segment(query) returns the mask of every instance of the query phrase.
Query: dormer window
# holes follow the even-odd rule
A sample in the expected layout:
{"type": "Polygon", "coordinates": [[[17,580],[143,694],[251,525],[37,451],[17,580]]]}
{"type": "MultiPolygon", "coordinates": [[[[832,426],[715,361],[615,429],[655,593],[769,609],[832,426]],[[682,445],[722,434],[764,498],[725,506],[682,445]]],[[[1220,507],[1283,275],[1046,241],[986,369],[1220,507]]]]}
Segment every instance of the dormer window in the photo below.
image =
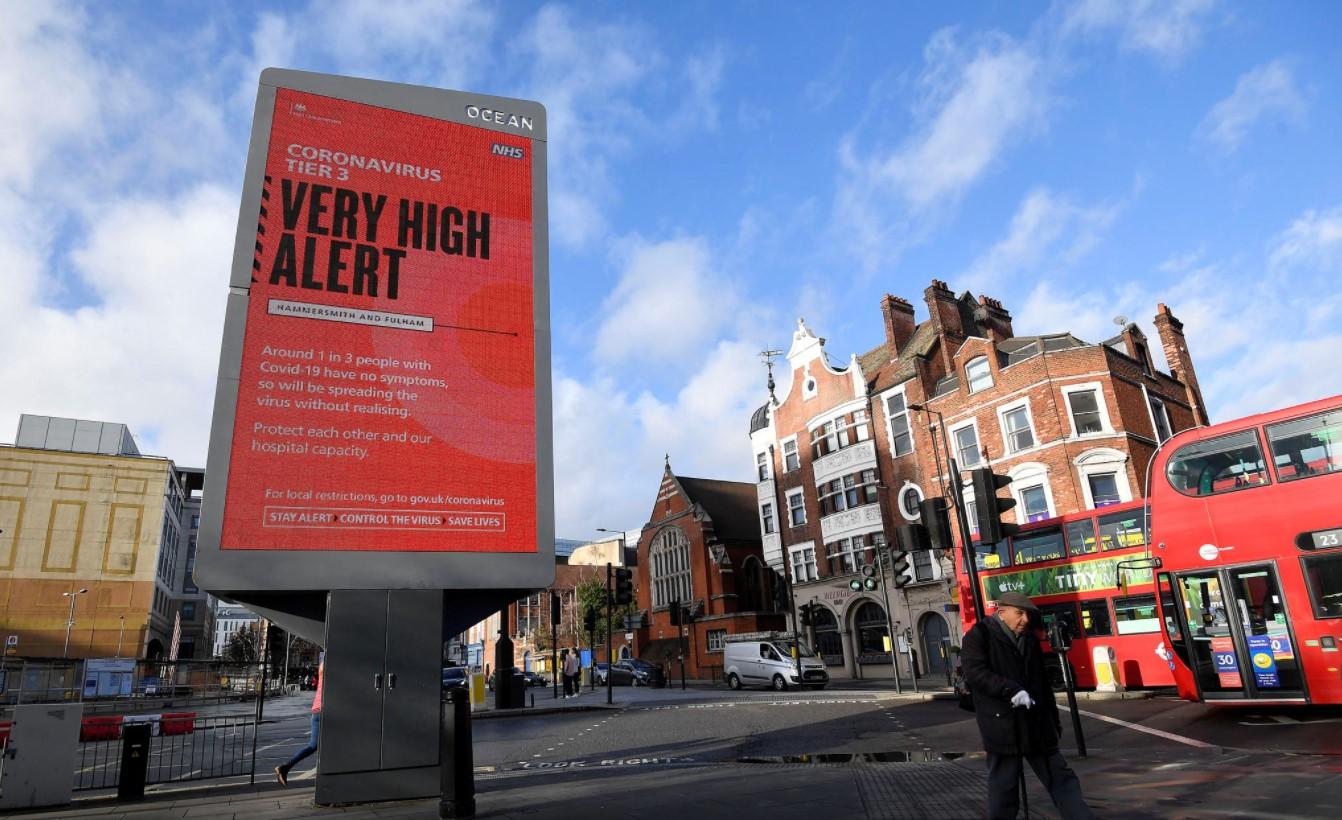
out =
{"type": "Polygon", "coordinates": [[[975,393],[992,386],[992,376],[987,356],[974,359],[966,363],[964,370],[969,393],[975,393]]]}

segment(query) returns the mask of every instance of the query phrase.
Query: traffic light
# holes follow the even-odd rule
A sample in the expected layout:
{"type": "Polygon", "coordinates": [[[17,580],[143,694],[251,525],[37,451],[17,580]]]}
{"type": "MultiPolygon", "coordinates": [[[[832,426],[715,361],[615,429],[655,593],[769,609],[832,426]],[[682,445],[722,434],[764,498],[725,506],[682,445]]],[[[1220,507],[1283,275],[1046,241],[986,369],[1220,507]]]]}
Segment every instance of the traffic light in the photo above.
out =
{"type": "Polygon", "coordinates": [[[813,625],[812,605],[806,604],[800,608],[801,622],[802,627],[809,627],[813,625]]]}
{"type": "Polygon", "coordinates": [[[590,634],[596,632],[597,618],[596,614],[593,610],[589,609],[585,611],[584,618],[584,627],[586,632],[590,634]]]}
{"type": "Polygon", "coordinates": [[[871,564],[864,564],[861,568],[861,573],[863,577],[862,583],[862,587],[869,591],[874,591],[879,585],[876,575],[876,567],[871,564]]]}
{"type": "Polygon", "coordinates": [[[674,626],[682,626],[682,620],[683,610],[679,600],[671,601],[669,608],[670,623],[674,626]]]}
{"type": "Polygon", "coordinates": [[[634,601],[632,570],[625,568],[615,568],[614,573],[614,601],[617,606],[627,605],[634,601]]]}
{"type": "Polygon", "coordinates": [[[899,550],[903,551],[924,550],[933,548],[928,528],[920,524],[906,524],[899,526],[896,530],[896,542],[899,550]]]}
{"type": "Polygon", "coordinates": [[[973,470],[972,479],[979,537],[984,544],[995,544],[1007,536],[1014,534],[1018,529],[1015,525],[1002,523],[1001,513],[1017,506],[1014,499],[1005,499],[997,497],[997,490],[1011,484],[1012,478],[995,474],[987,467],[973,470]]]}
{"type": "Polygon", "coordinates": [[[558,593],[550,592],[550,612],[551,624],[556,625],[560,623],[562,619],[561,606],[561,601],[558,593]]]}
{"type": "Polygon", "coordinates": [[[892,582],[894,587],[901,590],[908,582],[907,573],[909,569],[909,553],[902,549],[894,552],[892,558],[892,582]]]}
{"type": "Polygon", "coordinates": [[[941,497],[926,498],[919,503],[919,508],[921,520],[928,533],[928,538],[932,549],[941,550],[950,550],[954,549],[947,503],[946,499],[941,497]]]}

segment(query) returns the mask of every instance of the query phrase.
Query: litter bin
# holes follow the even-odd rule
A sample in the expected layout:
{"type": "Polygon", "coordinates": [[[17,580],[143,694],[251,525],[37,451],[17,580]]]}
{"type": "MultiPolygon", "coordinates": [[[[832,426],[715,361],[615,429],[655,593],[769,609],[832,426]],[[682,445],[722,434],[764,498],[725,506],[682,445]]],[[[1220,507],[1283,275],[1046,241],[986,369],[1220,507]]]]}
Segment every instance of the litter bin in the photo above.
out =
{"type": "Polygon", "coordinates": [[[510,695],[510,701],[509,706],[512,708],[523,708],[526,704],[526,696],[525,692],[527,680],[525,676],[519,673],[515,673],[511,676],[509,693],[510,695]]]}
{"type": "Polygon", "coordinates": [[[122,729],[123,745],[118,782],[118,801],[143,800],[146,779],[151,733],[151,725],[147,723],[125,723],[122,729]]]}

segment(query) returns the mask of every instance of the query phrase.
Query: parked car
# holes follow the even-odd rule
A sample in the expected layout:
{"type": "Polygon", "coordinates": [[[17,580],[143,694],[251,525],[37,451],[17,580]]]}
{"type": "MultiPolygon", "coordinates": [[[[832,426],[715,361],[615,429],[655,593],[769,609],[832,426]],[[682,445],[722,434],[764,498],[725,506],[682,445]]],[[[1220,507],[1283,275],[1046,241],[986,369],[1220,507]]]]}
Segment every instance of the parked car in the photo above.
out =
{"type": "Polygon", "coordinates": [[[627,659],[616,662],[608,671],[612,685],[625,685],[662,687],[666,685],[665,675],[660,667],[639,659],[627,659]]]}
{"type": "Polygon", "coordinates": [[[592,679],[595,685],[601,686],[606,684],[606,679],[609,665],[605,662],[595,662],[592,668],[592,679]]]}
{"type": "Polygon", "coordinates": [[[798,665],[792,651],[793,642],[785,640],[768,641],[744,641],[727,643],[724,650],[724,670],[728,687],[736,691],[746,685],[763,685],[781,691],[791,686],[805,685],[813,689],[823,689],[830,679],[824,664],[803,644],[800,654],[802,679],[798,680],[798,665]]]}
{"type": "Polygon", "coordinates": [[[467,669],[464,667],[448,667],[442,669],[442,684],[443,688],[453,689],[455,688],[466,689],[468,686],[468,680],[467,669]]]}
{"type": "Polygon", "coordinates": [[[543,687],[548,685],[548,681],[546,677],[533,671],[522,672],[514,668],[515,673],[522,674],[525,678],[527,687],[543,687]]]}

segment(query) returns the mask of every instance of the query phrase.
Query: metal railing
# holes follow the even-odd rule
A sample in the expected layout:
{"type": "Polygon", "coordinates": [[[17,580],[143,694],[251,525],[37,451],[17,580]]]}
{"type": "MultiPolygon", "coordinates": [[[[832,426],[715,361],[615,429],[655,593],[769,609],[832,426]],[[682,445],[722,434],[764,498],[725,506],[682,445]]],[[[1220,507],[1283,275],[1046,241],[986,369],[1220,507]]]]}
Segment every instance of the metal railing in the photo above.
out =
{"type": "MultiPolygon", "coordinates": [[[[264,676],[260,663],[234,663],[211,660],[41,659],[4,658],[1,662],[0,711],[6,706],[31,703],[82,702],[86,704],[85,714],[120,710],[128,703],[138,710],[144,701],[219,702],[255,698],[264,680],[271,690],[280,687],[279,671],[272,665],[264,676]]],[[[289,678],[294,683],[305,683],[310,679],[307,673],[292,669],[289,678]]]]}
{"type": "MultiPolygon", "coordinates": [[[[161,784],[227,777],[255,777],[255,743],[257,724],[252,717],[164,717],[158,722],[150,742],[146,784],[161,784]]],[[[116,788],[119,780],[123,740],[118,738],[80,743],[75,762],[74,789],[78,791],[116,788]]]]}

